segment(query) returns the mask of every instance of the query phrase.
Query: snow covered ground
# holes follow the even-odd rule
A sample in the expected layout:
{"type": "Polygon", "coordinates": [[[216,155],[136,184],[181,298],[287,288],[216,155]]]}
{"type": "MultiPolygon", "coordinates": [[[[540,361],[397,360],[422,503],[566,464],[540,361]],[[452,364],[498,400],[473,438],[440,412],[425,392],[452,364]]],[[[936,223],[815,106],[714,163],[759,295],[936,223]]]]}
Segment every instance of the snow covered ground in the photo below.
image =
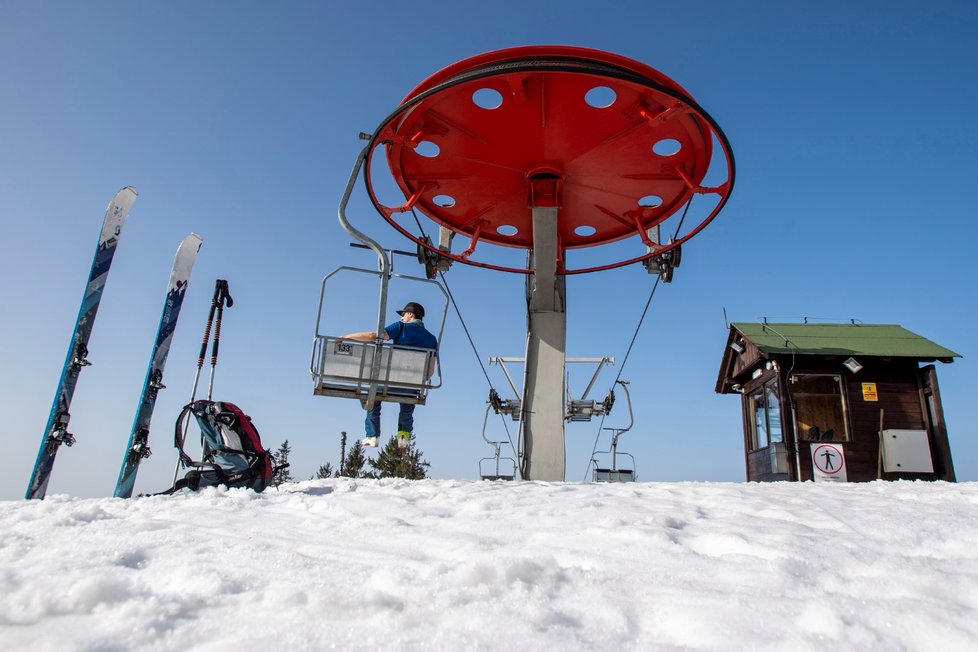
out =
{"type": "Polygon", "coordinates": [[[42,501],[0,501],[0,649],[7,650],[544,650],[978,650],[978,483],[766,484],[663,483],[618,485],[336,479],[300,482],[261,494],[211,489],[197,494],[132,499],[80,499],[57,495],[42,501]]]}

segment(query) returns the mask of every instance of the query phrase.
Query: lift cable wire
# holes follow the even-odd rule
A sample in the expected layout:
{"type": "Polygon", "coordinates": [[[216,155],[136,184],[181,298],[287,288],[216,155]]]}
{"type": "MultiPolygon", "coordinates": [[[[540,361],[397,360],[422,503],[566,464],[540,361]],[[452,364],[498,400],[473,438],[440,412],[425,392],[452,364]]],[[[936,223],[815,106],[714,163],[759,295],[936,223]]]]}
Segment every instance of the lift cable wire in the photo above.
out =
{"type": "MultiPolygon", "coordinates": [[[[661,275],[657,275],[642,313],[639,319],[631,340],[621,364],[617,375],[610,387],[609,393],[613,391],[615,386],[619,381],[624,370],[633,347],[636,341],[649,309],[650,305],[661,280],[661,275]]],[[[608,414],[602,416],[595,438],[590,457],[584,476],[584,481],[586,481],[588,472],[594,460],[594,456],[603,428],[603,424],[608,414]]],[[[672,239],[675,240],[687,215],[692,202],[692,194],[685,207],[672,239]]]]}
{"type": "MultiPolygon", "coordinates": [[[[476,358],[489,386],[491,392],[496,393],[496,391],[479,352],[447,282],[444,272],[439,271],[438,275],[445,288],[451,303],[457,315],[476,358]]],[[[518,454],[507,424],[504,415],[500,414],[501,419],[507,435],[507,440],[518,459],[518,454]]],[[[411,211],[420,232],[423,238],[427,238],[425,231],[415,210],[412,207],[411,211]]]]}
{"type": "MultiPolygon", "coordinates": [[[[623,371],[629,355],[636,340],[653,298],[662,276],[657,276],[649,295],[648,299],[623,360],[619,368],[619,372],[611,386],[611,391],[613,391],[615,385],[621,377],[623,371]]],[[[583,478],[586,482],[588,472],[590,469],[607,414],[603,414],[600,421],[586,470],[583,478]]]]}
{"type": "MultiPolygon", "coordinates": [[[[447,281],[443,272],[439,271],[438,273],[441,280],[445,287],[457,315],[469,342],[475,356],[486,379],[490,389],[493,393],[497,393],[482,361],[481,355],[478,350],[462,316],[454,297],[448,285],[447,281]]],[[[504,415],[499,414],[501,420],[506,431],[507,439],[514,453],[518,455],[504,415]]]]}
{"type": "MultiPolygon", "coordinates": [[[[478,362],[490,388],[494,390],[491,380],[468,328],[445,278],[444,273],[439,271],[439,276],[446,289],[452,305],[458,317],[472,349],[477,358],[478,362]]],[[[427,238],[423,227],[417,214],[412,207],[411,212],[423,237],[421,238],[427,238]]]]}

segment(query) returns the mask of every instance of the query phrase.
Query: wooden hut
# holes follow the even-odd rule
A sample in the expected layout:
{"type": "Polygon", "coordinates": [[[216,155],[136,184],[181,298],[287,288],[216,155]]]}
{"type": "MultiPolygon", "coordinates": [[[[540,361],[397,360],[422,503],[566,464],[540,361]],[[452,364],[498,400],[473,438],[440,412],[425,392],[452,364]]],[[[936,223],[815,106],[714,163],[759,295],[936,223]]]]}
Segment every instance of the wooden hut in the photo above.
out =
{"type": "Polygon", "coordinates": [[[933,361],[949,363],[960,355],[897,325],[765,323],[731,323],[716,386],[717,393],[741,395],[747,481],[802,480],[868,481],[878,479],[922,479],[955,481],[955,476],[935,368],[933,361]]]}

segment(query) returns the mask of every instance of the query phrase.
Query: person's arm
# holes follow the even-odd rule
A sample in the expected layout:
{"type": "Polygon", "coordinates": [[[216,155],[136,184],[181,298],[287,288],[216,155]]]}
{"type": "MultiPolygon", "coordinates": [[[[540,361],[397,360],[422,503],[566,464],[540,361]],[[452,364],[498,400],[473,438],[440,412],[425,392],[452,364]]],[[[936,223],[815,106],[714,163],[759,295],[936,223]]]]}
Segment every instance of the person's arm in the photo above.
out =
{"type": "MultiPolygon", "coordinates": [[[[375,340],[377,336],[376,331],[366,331],[364,332],[359,332],[351,333],[341,336],[340,339],[346,339],[364,342],[371,342],[375,340]]],[[[383,339],[390,339],[386,331],[385,330],[383,333],[383,339]]]]}

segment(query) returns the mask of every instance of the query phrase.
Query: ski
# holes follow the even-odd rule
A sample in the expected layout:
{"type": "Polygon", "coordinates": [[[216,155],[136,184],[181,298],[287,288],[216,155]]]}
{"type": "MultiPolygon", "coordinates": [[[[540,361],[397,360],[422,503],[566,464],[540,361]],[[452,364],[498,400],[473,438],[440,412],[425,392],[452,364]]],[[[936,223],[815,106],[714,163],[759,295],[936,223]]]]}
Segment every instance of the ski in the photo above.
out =
{"type": "Polygon", "coordinates": [[[182,241],[177,250],[165,298],[164,306],[139,402],[114,493],[114,497],[129,498],[132,494],[140,461],[152,454],[148,442],[152,415],[159,391],[165,387],[162,382],[164,368],[195,259],[202,243],[202,237],[192,232],[182,241]]]}
{"type": "Polygon", "coordinates": [[[81,369],[91,364],[88,360],[88,344],[105,284],[126,218],[137,196],[136,188],[128,186],[118,192],[108,206],[87,283],[48,421],[43,434],[39,451],[25,497],[29,499],[44,499],[56,456],[60,445],[72,446],[76,439],[68,430],[70,404],[81,369]]]}

